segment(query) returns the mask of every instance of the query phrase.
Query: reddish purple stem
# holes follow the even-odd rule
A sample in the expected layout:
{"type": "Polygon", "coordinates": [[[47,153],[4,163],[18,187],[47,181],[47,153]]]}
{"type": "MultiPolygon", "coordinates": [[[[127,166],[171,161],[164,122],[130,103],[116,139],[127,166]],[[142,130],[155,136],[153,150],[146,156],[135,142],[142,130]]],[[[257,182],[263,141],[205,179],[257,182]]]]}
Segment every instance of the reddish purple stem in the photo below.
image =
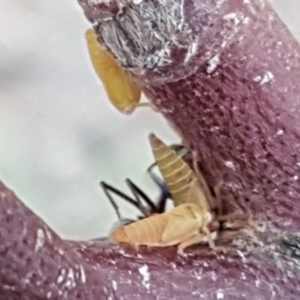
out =
{"type": "Polygon", "coordinates": [[[73,242],[61,240],[47,225],[20,202],[15,195],[0,183],[0,300],[29,299],[82,299],[86,300],[107,299],[158,299],[194,299],[227,299],[272,299],[272,295],[276,295],[275,299],[291,299],[299,293],[298,280],[300,273],[294,266],[296,259],[286,255],[279,254],[286,249],[293,249],[282,245],[277,247],[251,248],[251,251],[236,251],[233,247],[228,247],[225,254],[221,252],[216,253],[209,251],[206,247],[190,250],[189,256],[185,258],[177,256],[175,248],[159,249],[142,249],[137,253],[134,249],[124,248],[110,244],[89,242],[73,242]]]}
{"type": "Polygon", "coordinates": [[[275,13],[268,7],[237,33],[233,41],[210,61],[200,65],[197,72],[185,79],[159,86],[147,85],[147,94],[168,119],[172,120],[191,148],[197,152],[201,166],[212,186],[223,183],[222,196],[229,207],[252,213],[256,218],[270,220],[279,227],[298,233],[300,222],[300,102],[300,47],[275,13]]]}

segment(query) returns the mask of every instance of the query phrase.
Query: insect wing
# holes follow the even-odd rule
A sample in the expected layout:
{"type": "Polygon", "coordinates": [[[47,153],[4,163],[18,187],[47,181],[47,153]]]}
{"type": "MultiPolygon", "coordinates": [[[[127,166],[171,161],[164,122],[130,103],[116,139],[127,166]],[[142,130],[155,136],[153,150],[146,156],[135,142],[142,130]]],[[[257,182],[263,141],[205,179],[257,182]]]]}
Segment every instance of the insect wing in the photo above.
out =
{"type": "Polygon", "coordinates": [[[190,187],[187,196],[188,202],[195,203],[197,203],[203,208],[207,211],[211,210],[210,209],[210,204],[207,199],[206,195],[199,181],[197,180],[193,180],[193,181],[190,185],[190,187]]]}
{"type": "Polygon", "coordinates": [[[197,221],[191,213],[190,210],[184,209],[186,208],[180,206],[166,213],[166,217],[168,218],[167,224],[162,234],[162,240],[164,241],[168,241],[178,239],[183,236],[187,234],[196,230],[197,230],[197,225],[198,225],[197,221]]]}

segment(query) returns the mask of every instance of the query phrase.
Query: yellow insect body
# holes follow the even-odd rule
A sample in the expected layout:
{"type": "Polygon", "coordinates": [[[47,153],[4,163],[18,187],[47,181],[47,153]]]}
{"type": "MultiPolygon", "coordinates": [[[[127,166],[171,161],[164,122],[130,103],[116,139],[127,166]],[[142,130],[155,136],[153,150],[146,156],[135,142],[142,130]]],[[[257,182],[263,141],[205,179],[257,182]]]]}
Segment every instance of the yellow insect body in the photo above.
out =
{"type": "MultiPolygon", "coordinates": [[[[218,236],[220,227],[220,222],[237,221],[236,225],[236,229],[246,228],[248,221],[244,216],[239,217],[235,215],[221,215],[222,209],[220,196],[216,190],[216,199],[211,195],[208,187],[203,177],[195,164],[193,169],[174,151],[153,134],[150,134],[149,138],[156,161],[171,194],[176,208],[161,214],[153,215],[149,217],[122,227],[116,230],[111,236],[111,241],[127,243],[137,246],[142,245],[158,247],[164,247],[178,245],[178,253],[183,255],[183,250],[188,246],[202,242],[207,242],[214,249],[214,244],[213,240],[218,236]],[[215,215],[215,207],[220,215],[215,215]]],[[[225,235],[223,233],[223,237],[230,237],[225,235]]]]}
{"type": "Polygon", "coordinates": [[[193,203],[186,203],[178,206],[166,213],[154,215],[118,229],[111,235],[111,241],[129,243],[135,246],[145,245],[147,246],[164,247],[178,245],[178,253],[182,254],[184,249],[189,246],[203,241],[208,242],[210,241],[208,225],[212,222],[212,215],[203,209],[199,204],[193,203]]]}
{"type": "Polygon", "coordinates": [[[91,60],[95,70],[97,74],[103,83],[107,94],[109,98],[112,103],[119,111],[123,113],[128,114],[132,113],[136,107],[140,105],[141,91],[138,87],[133,81],[128,73],[119,66],[116,61],[105,49],[101,47],[97,40],[97,37],[95,33],[91,28],[86,31],[86,39],[91,60]]]}
{"type": "Polygon", "coordinates": [[[214,200],[203,177],[199,177],[190,167],[178,154],[165,144],[153,134],[150,134],[149,139],[156,162],[161,173],[168,187],[173,199],[175,207],[183,203],[198,203],[201,207],[209,212],[214,205],[214,200]]]}

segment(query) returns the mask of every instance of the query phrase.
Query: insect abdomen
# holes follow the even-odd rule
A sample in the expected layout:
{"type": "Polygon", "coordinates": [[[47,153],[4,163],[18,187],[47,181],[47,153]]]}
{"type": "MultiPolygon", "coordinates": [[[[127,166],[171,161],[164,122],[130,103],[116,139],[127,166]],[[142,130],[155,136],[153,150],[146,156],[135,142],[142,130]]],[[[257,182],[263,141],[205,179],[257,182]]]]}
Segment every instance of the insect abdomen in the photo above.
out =
{"type": "Polygon", "coordinates": [[[181,157],[176,154],[173,150],[168,147],[152,133],[149,138],[156,161],[159,168],[162,174],[172,196],[175,204],[175,206],[189,201],[187,194],[190,188],[190,184],[195,177],[195,175],[187,163],[185,163],[181,157]]]}
{"type": "Polygon", "coordinates": [[[165,228],[167,224],[167,217],[163,214],[159,214],[161,215],[156,215],[136,222],[120,228],[115,231],[110,237],[111,241],[128,243],[136,245],[140,245],[159,246],[161,242],[162,233],[165,228]]]}

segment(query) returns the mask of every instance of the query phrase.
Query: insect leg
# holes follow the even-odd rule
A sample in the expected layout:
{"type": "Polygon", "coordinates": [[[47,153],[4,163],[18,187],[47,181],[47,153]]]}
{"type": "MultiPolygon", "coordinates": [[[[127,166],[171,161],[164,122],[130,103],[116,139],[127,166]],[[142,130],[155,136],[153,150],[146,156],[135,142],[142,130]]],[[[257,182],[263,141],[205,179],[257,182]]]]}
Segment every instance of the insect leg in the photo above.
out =
{"type": "Polygon", "coordinates": [[[100,181],[100,186],[101,186],[103,190],[113,207],[120,221],[121,225],[125,224],[124,223],[124,221],[120,214],[119,209],[117,205],[111,196],[109,192],[110,192],[114,193],[128,202],[139,208],[138,205],[135,200],[132,199],[123,193],[106,183],[102,181],[101,183],[100,181]]]}
{"type": "Polygon", "coordinates": [[[172,150],[176,152],[176,154],[180,157],[186,162],[187,162],[193,159],[192,155],[190,150],[185,147],[184,145],[180,144],[173,144],[169,146],[172,150]]]}
{"type": "Polygon", "coordinates": [[[205,235],[199,233],[199,234],[193,236],[184,241],[178,245],[177,252],[180,255],[185,255],[184,250],[186,248],[192,245],[197,244],[201,242],[205,239],[205,235]]]}
{"type": "Polygon", "coordinates": [[[162,213],[165,211],[166,207],[167,199],[172,198],[172,197],[169,191],[168,187],[163,180],[158,177],[155,173],[154,174],[151,168],[149,171],[148,171],[151,178],[158,187],[159,187],[160,191],[160,195],[158,199],[156,207],[157,213],[162,213]]]}
{"type": "Polygon", "coordinates": [[[207,241],[211,249],[215,249],[215,243],[213,241],[210,230],[209,231],[208,226],[207,228],[206,226],[202,228],[202,230],[205,234],[205,236],[207,239],[207,241]]]}
{"type": "Polygon", "coordinates": [[[144,192],[133,183],[130,179],[126,179],[125,181],[126,183],[129,187],[133,194],[135,198],[136,206],[143,214],[146,217],[150,216],[154,211],[155,213],[157,209],[155,205],[144,192]],[[149,212],[142,204],[140,197],[145,201],[150,208],[150,214],[149,212]]]}
{"type": "Polygon", "coordinates": [[[221,190],[223,183],[224,182],[220,182],[215,188],[214,186],[214,190],[215,196],[216,206],[218,209],[218,214],[221,215],[224,213],[224,209],[223,202],[221,198],[221,190]]]}
{"type": "Polygon", "coordinates": [[[255,232],[255,226],[251,216],[244,215],[236,212],[235,212],[225,215],[217,216],[217,220],[222,223],[223,221],[222,228],[225,232],[229,230],[235,231],[244,230],[251,232],[255,232]]]}
{"type": "Polygon", "coordinates": [[[140,103],[136,106],[139,107],[150,107],[154,112],[158,112],[158,109],[157,108],[153,103],[149,102],[143,102],[141,103],[140,103]]]}
{"type": "Polygon", "coordinates": [[[153,163],[148,167],[147,172],[151,174],[152,173],[152,169],[156,166],[157,166],[157,163],[155,162],[153,163]]]}
{"type": "Polygon", "coordinates": [[[91,240],[91,241],[96,242],[108,242],[109,241],[109,237],[99,237],[101,238],[96,238],[91,240]]]}

